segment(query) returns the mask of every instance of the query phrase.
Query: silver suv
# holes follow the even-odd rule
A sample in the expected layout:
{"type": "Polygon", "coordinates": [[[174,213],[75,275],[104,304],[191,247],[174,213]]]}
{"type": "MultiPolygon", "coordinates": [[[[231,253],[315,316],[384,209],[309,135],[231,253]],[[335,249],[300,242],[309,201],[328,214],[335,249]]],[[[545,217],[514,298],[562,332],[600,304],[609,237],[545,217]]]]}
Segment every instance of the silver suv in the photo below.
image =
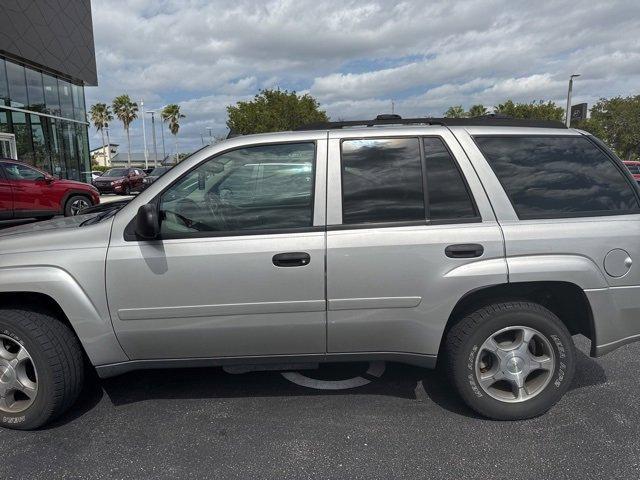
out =
{"type": "Polygon", "coordinates": [[[638,187],[622,164],[597,138],[558,124],[500,119],[406,119],[383,117],[373,121],[332,123],[298,131],[237,137],[199,151],[166,173],[128,204],[99,213],[12,228],[0,233],[0,417],[3,426],[27,430],[45,424],[75,403],[88,363],[104,378],[136,369],[203,366],[244,365],[256,369],[307,363],[385,360],[444,369],[464,401],[480,414],[497,419],[522,419],[539,415],[554,405],[569,388],[577,361],[571,335],[582,334],[591,340],[591,356],[600,356],[640,337],[640,269],[632,264],[640,258],[640,202],[638,187]]]}

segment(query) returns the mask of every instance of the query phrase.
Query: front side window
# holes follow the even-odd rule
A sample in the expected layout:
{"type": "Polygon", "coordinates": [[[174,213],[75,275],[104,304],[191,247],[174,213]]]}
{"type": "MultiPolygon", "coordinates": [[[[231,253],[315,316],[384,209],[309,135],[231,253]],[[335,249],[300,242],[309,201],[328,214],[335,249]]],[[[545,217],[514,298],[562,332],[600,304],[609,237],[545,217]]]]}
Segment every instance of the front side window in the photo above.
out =
{"type": "Polygon", "coordinates": [[[415,138],[403,138],[385,139],[372,139],[346,140],[342,142],[342,194],[343,224],[377,223],[425,220],[425,211],[419,139],[415,138]]]}
{"type": "Polygon", "coordinates": [[[35,180],[44,179],[45,177],[43,173],[39,171],[22,164],[8,163],[1,162],[0,164],[4,169],[9,179],[14,180],[35,180]]]}
{"type": "Polygon", "coordinates": [[[162,220],[161,235],[174,236],[186,233],[286,229],[311,227],[313,223],[313,193],[315,154],[315,143],[268,145],[242,148],[222,154],[203,163],[181,178],[163,193],[160,202],[160,208],[162,220]]]}
{"type": "Polygon", "coordinates": [[[519,218],[526,219],[631,213],[639,213],[640,209],[636,196],[625,176],[612,160],[587,138],[580,136],[479,136],[474,139],[497,176],[510,199],[519,218]]]}

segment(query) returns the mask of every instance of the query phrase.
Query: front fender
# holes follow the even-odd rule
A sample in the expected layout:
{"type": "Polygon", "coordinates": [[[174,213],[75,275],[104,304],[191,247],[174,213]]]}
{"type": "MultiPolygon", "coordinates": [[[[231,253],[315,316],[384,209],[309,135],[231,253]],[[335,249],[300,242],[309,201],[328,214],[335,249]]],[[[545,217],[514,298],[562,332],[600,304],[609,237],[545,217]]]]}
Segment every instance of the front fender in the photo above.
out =
{"type": "Polygon", "coordinates": [[[50,266],[0,267],[0,292],[23,292],[44,294],[53,299],[63,310],[81,342],[91,362],[95,365],[125,361],[129,360],[117,341],[109,318],[102,318],[95,306],[82,288],[69,273],[60,268],[50,266]]]}

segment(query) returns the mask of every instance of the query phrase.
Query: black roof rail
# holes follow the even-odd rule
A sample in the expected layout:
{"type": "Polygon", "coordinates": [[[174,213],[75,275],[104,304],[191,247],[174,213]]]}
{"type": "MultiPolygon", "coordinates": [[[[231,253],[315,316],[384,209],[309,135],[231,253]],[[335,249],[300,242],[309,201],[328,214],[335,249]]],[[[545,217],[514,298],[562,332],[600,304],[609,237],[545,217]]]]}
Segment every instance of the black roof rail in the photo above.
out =
{"type": "Polygon", "coordinates": [[[567,128],[562,122],[549,120],[521,119],[517,119],[503,115],[496,114],[467,118],[436,118],[432,117],[416,118],[403,118],[398,115],[390,114],[382,114],[371,120],[360,120],[329,122],[321,122],[304,125],[295,129],[296,131],[309,130],[324,130],[339,129],[351,127],[366,127],[390,125],[421,125],[464,126],[502,126],[525,127],[552,128],[567,128]]]}

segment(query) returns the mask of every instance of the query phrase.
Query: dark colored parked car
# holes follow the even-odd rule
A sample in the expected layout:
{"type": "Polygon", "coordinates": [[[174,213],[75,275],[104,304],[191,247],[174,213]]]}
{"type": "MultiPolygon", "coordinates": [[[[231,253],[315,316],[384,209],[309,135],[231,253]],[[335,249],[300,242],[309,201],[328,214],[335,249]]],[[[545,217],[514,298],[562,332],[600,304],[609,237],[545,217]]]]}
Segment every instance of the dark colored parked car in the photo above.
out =
{"type": "Polygon", "coordinates": [[[143,178],[146,176],[142,169],[134,168],[113,168],[105,172],[93,182],[94,186],[98,189],[101,194],[108,193],[112,193],[124,195],[128,195],[133,191],[139,190],[142,185],[143,178]]]}
{"type": "Polygon", "coordinates": [[[78,181],[57,179],[48,173],[26,164],[10,159],[0,159],[0,219],[35,218],[46,218],[61,214],[68,216],[76,215],[83,209],[100,203],[99,192],[92,186],[78,181]]]}
{"type": "Polygon", "coordinates": [[[635,180],[640,183],[640,161],[625,161],[623,162],[630,172],[635,180]]]}
{"type": "Polygon", "coordinates": [[[143,183],[140,189],[141,191],[145,189],[161,176],[172,168],[171,166],[159,166],[154,169],[143,179],[143,183]]]}

